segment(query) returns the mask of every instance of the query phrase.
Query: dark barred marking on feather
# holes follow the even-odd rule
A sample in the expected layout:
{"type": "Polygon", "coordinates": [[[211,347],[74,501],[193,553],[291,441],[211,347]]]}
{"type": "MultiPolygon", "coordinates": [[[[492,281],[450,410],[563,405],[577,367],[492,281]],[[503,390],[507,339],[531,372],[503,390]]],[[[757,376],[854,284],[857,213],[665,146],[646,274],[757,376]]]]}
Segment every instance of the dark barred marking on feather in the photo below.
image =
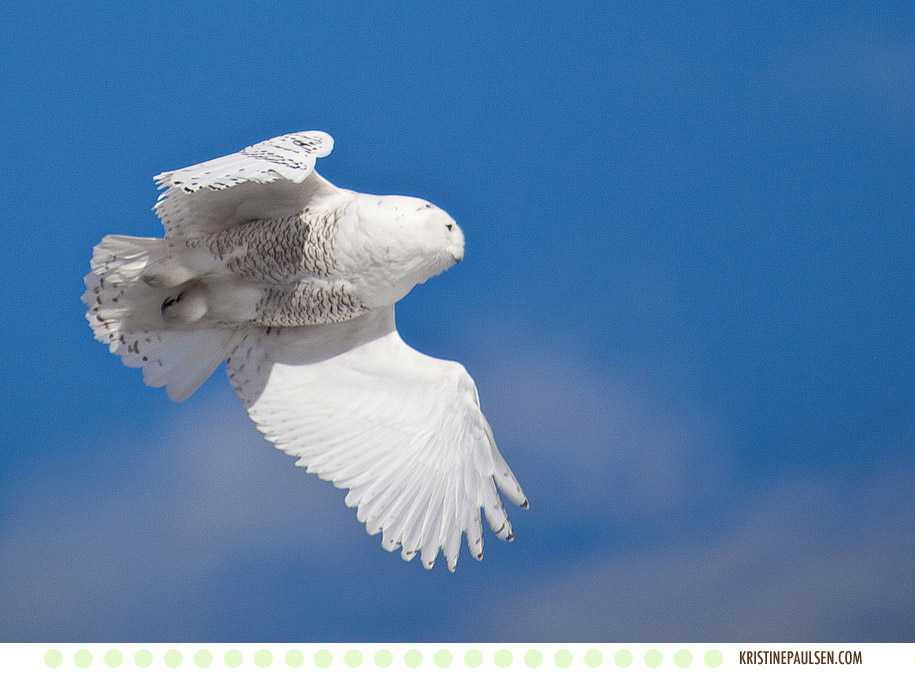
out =
{"type": "Polygon", "coordinates": [[[270,220],[256,220],[212,234],[201,239],[188,239],[186,245],[192,248],[203,243],[218,260],[226,261],[227,270],[250,280],[274,284],[290,284],[304,276],[329,277],[339,269],[334,254],[334,243],[340,211],[332,211],[320,216],[303,213],[270,220]]]}
{"type": "Polygon", "coordinates": [[[293,285],[270,287],[256,309],[257,314],[256,323],[265,326],[285,327],[342,322],[367,312],[368,308],[356,299],[351,290],[345,283],[340,282],[332,284],[318,283],[311,281],[293,285]]]}

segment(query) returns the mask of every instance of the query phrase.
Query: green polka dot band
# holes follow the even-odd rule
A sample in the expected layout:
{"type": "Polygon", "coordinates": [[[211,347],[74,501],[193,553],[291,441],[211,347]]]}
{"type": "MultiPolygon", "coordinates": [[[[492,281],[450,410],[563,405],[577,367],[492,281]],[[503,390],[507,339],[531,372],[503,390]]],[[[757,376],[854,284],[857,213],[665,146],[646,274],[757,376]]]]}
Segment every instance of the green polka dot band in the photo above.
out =
{"type": "Polygon", "coordinates": [[[29,670],[46,669],[75,670],[79,669],[168,670],[327,670],[331,671],[362,670],[513,670],[564,670],[619,669],[642,670],[679,668],[716,669],[724,665],[725,657],[720,648],[704,647],[581,645],[429,645],[325,645],[188,645],[109,646],[73,645],[49,646],[0,646],[0,651],[5,647],[26,647],[32,650],[29,670]]]}
{"type": "Polygon", "coordinates": [[[695,644],[405,644],[101,644],[0,644],[0,671],[78,670],[157,671],[317,671],[497,671],[614,671],[688,670],[693,671],[736,670],[743,658],[754,662],[780,657],[844,657],[860,673],[871,670],[915,670],[915,645],[901,643],[893,644],[821,645],[779,646],[777,652],[771,645],[695,644]]]}
{"type": "Polygon", "coordinates": [[[779,645],[776,650],[771,644],[554,644],[278,644],[0,644],[0,671],[81,670],[168,671],[176,670],[247,671],[318,671],[408,671],[496,671],[553,671],[624,670],[639,671],[688,669],[692,671],[737,670],[741,664],[817,662],[852,664],[855,672],[909,670],[915,671],[915,643],[822,644],[779,645]]]}

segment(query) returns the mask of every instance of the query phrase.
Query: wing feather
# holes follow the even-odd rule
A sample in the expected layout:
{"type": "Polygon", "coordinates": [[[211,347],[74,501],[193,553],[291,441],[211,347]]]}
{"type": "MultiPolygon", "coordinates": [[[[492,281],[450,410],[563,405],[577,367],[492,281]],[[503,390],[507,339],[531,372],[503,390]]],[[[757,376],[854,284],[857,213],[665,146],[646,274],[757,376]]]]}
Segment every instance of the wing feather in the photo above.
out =
{"type": "Polygon", "coordinates": [[[301,212],[308,203],[320,197],[340,193],[338,189],[315,172],[314,167],[317,159],[329,155],[333,147],[333,138],[320,130],[283,135],[248,147],[236,153],[184,168],[159,174],[154,179],[163,191],[154,207],[166,230],[166,236],[190,236],[211,233],[253,220],[271,219],[301,212]]]}
{"type": "Polygon", "coordinates": [[[370,534],[381,533],[383,549],[392,551],[402,546],[401,555],[407,561],[420,554],[424,567],[431,568],[441,550],[452,572],[458,560],[461,537],[466,533],[469,550],[477,559],[483,555],[481,507],[492,528],[501,539],[512,539],[512,530],[497,490],[497,484],[513,502],[527,504],[522,491],[496,448],[490,429],[481,411],[474,382],[460,364],[428,357],[405,345],[394,327],[392,306],[339,325],[255,332],[249,335],[230,357],[229,374],[252,419],[267,438],[321,478],[349,491],[345,499],[370,534]],[[240,375],[241,370],[264,372],[261,378],[240,375]]]}

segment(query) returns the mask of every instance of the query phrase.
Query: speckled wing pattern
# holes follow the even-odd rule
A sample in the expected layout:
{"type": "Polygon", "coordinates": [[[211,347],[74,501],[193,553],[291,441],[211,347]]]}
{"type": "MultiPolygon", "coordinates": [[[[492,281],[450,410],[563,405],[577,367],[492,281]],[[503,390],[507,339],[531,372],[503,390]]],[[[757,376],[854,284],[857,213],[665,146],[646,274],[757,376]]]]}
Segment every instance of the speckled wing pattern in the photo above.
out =
{"type": "Polygon", "coordinates": [[[333,148],[333,138],[320,130],[288,134],[252,145],[236,153],[184,168],[159,174],[154,179],[163,191],[154,207],[165,228],[167,236],[187,236],[211,233],[256,219],[266,220],[296,213],[314,196],[339,190],[317,174],[314,168],[317,159],[329,155],[333,148]]]}
{"type": "Polygon", "coordinates": [[[490,428],[481,411],[476,386],[461,364],[425,356],[404,343],[394,327],[393,307],[386,307],[343,324],[253,331],[234,351],[227,364],[230,379],[259,429],[279,448],[298,459],[296,464],[348,491],[346,501],[371,535],[382,533],[382,546],[391,552],[401,546],[404,561],[420,554],[423,564],[430,569],[441,549],[451,571],[455,569],[463,533],[473,557],[483,557],[481,508],[498,538],[512,540],[512,530],[496,486],[514,503],[527,508],[527,498],[496,447],[490,428]]]}

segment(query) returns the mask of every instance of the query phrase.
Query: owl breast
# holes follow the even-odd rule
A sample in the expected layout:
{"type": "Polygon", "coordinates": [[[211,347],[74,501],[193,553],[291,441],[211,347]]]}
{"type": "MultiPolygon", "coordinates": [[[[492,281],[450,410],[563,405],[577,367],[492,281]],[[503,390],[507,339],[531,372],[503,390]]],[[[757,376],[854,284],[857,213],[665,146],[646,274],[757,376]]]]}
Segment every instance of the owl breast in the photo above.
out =
{"type": "Polygon", "coordinates": [[[303,213],[270,220],[255,220],[210,235],[198,240],[228,272],[240,278],[271,284],[288,284],[311,278],[332,278],[340,273],[334,252],[337,229],[337,211],[326,211],[321,214],[313,214],[307,209],[303,213]]]}
{"type": "Polygon", "coordinates": [[[210,272],[203,277],[209,289],[210,303],[231,308],[222,319],[226,323],[249,322],[263,326],[299,326],[342,322],[362,314],[368,309],[360,300],[353,285],[338,262],[335,247],[342,209],[315,212],[308,208],[301,213],[269,220],[255,220],[196,239],[187,239],[186,244],[196,256],[207,256],[210,272]]]}

